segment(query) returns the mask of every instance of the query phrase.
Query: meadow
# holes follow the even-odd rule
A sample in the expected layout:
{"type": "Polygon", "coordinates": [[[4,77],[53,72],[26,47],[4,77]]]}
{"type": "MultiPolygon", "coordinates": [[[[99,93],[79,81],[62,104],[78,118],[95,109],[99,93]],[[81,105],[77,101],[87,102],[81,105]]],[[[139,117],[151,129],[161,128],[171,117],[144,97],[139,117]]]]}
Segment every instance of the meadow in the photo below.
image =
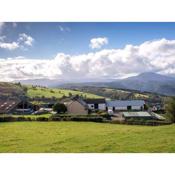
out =
{"type": "Polygon", "coordinates": [[[51,98],[53,97],[58,98],[62,98],[64,96],[75,95],[83,96],[89,98],[99,98],[100,96],[94,94],[82,92],[74,90],[61,89],[55,88],[48,88],[36,87],[28,86],[27,89],[28,89],[27,92],[27,96],[32,97],[40,97],[51,98]]]}
{"type": "Polygon", "coordinates": [[[175,125],[157,126],[144,126],[124,125],[103,123],[81,122],[12,122],[6,123],[0,123],[0,152],[3,153],[87,153],[143,153],[175,152],[175,125]]]}

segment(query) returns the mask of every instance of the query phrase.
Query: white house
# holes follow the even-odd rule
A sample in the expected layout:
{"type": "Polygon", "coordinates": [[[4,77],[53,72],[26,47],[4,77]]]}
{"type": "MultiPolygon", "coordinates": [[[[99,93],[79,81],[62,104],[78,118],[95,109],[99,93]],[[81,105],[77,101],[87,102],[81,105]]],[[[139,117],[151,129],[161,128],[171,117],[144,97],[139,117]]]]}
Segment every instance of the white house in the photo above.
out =
{"type": "Polygon", "coordinates": [[[114,111],[121,110],[143,110],[144,108],[145,102],[142,100],[116,100],[112,101],[108,101],[106,102],[107,108],[108,109],[110,109],[114,111]]]}
{"type": "Polygon", "coordinates": [[[88,106],[89,109],[94,110],[106,110],[106,102],[104,98],[100,98],[98,99],[84,99],[84,100],[88,106]]]}

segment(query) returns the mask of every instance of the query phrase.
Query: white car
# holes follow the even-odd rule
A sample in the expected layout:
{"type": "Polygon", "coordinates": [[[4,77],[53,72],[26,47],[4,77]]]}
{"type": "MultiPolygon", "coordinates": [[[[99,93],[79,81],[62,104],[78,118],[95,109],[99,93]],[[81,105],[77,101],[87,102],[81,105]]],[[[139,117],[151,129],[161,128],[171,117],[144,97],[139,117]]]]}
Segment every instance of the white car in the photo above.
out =
{"type": "Polygon", "coordinates": [[[114,114],[113,110],[109,109],[108,108],[108,113],[109,115],[113,115],[114,114]]]}

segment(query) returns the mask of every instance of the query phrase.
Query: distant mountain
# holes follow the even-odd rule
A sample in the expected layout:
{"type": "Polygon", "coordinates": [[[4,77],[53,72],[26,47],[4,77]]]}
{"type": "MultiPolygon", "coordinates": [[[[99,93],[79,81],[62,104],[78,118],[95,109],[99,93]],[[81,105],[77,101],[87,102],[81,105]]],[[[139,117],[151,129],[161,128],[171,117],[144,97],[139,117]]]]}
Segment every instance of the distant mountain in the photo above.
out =
{"type": "Polygon", "coordinates": [[[175,96],[175,78],[171,76],[167,76],[151,72],[146,72],[135,76],[123,79],[118,79],[114,81],[108,82],[97,82],[85,83],[81,83],[65,84],[61,86],[64,87],[68,88],[78,86],[80,87],[87,86],[106,87],[122,89],[126,89],[135,90],[143,92],[149,92],[156,93],[164,95],[175,96]]]}
{"type": "Polygon", "coordinates": [[[124,79],[111,82],[107,84],[106,85],[110,87],[121,88],[125,89],[129,89],[143,91],[152,92],[166,95],[175,96],[175,78],[150,72],[145,72],[147,73],[143,73],[137,76],[131,77],[124,79]]]}
{"type": "Polygon", "coordinates": [[[86,79],[77,81],[76,79],[72,79],[71,82],[60,79],[59,80],[55,79],[56,80],[45,79],[41,79],[25,80],[19,81],[23,84],[27,84],[38,85],[49,87],[58,87],[67,88],[78,87],[89,86],[104,87],[108,87],[122,89],[135,90],[143,92],[149,92],[162,94],[164,95],[175,96],[175,77],[171,76],[167,76],[151,72],[146,72],[135,76],[123,79],[112,80],[95,80],[91,81],[86,79]]]}
{"type": "Polygon", "coordinates": [[[24,85],[38,85],[48,87],[56,87],[60,85],[61,84],[62,84],[64,83],[62,82],[67,83],[61,80],[57,80],[43,79],[30,79],[32,80],[28,79],[30,80],[20,80],[19,82],[24,85]]]}

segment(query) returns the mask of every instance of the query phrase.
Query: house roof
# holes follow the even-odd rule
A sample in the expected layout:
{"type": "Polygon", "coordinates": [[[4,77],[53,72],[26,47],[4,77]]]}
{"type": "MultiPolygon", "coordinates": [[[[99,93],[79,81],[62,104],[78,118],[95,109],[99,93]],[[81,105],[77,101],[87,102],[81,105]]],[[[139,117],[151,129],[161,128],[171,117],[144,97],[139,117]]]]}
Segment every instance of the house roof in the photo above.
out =
{"type": "Polygon", "coordinates": [[[67,103],[65,104],[69,105],[75,101],[79,102],[79,103],[85,107],[87,107],[87,105],[85,101],[79,97],[75,96],[71,96],[73,97],[68,97],[64,99],[61,100],[62,103],[67,103]]]}
{"type": "Polygon", "coordinates": [[[88,104],[95,104],[106,103],[105,99],[103,98],[100,98],[96,99],[84,99],[84,101],[88,104]]]}
{"type": "Polygon", "coordinates": [[[123,112],[124,117],[127,117],[125,118],[130,117],[152,117],[152,116],[149,112],[145,112],[141,111],[142,112],[123,112]]]}
{"type": "Polygon", "coordinates": [[[110,107],[120,107],[135,106],[143,106],[145,104],[144,100],[116,100],[114,101],[107,101],[107,106],[110,107]]]}
{"type": "Polygon", "coordinates": [[[0,100],[0,113],[7,113],[16,107],[20,102],[20,100],[0,100]]]}

